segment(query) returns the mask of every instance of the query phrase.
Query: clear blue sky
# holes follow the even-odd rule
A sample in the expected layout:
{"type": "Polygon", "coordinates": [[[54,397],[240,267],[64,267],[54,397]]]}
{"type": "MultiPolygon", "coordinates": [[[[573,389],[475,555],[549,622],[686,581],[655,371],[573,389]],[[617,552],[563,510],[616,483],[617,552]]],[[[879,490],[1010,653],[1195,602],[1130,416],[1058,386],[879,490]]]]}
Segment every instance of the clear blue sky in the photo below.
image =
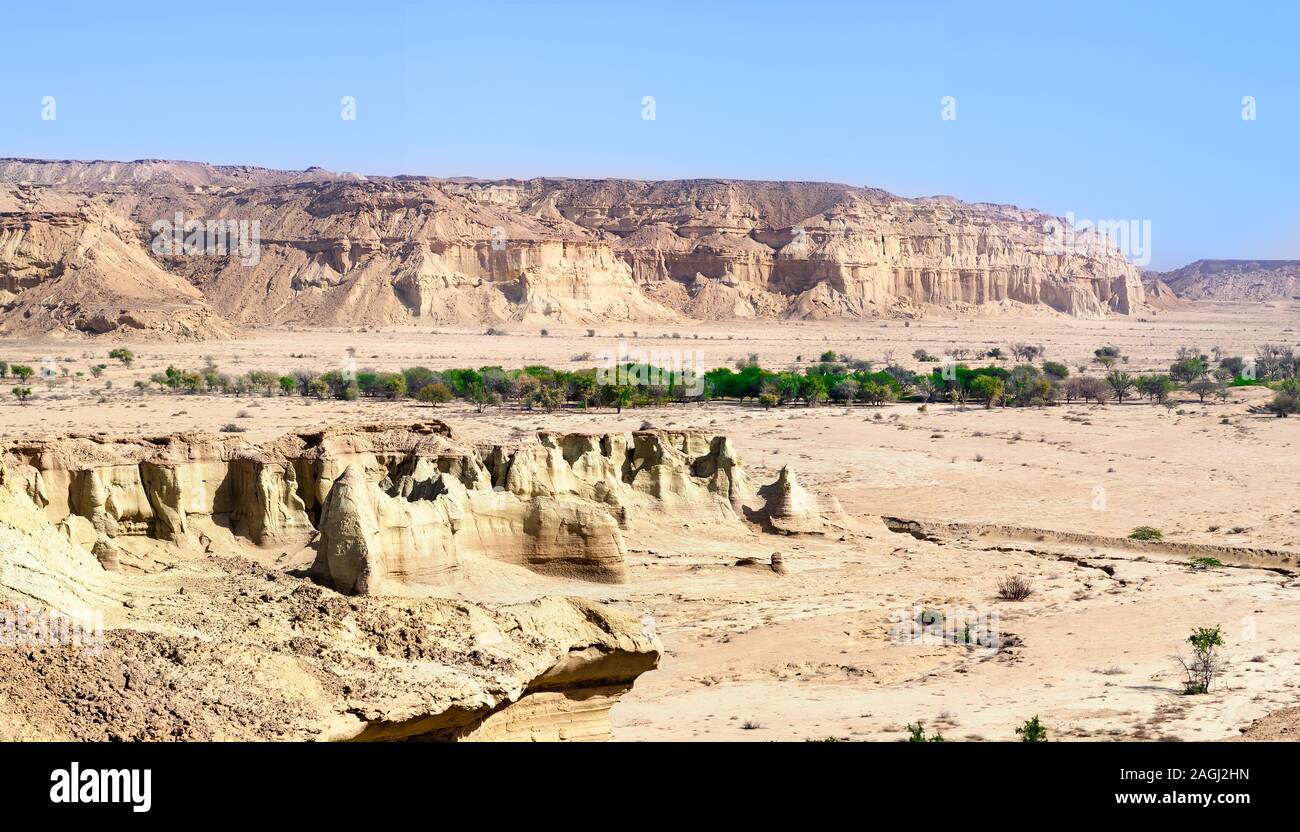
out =
{"type": "Polygon", "coordinates": [[[936,2],[891,0],[854,3],[352,3],[248,4],[14,3],[5,7],[0,41],[0,155],[89,159],[171,158],[299,169],[312,165],[366,173],[526,177],[538,175],[827,180],[880,187],[907,196],[950,194],[966,200],[1011,203],[1089,219],[1150,219],[1154,268],[1171,268],[1200,257],[1300,258],[1300,2],[936,2]],[[357,120],[340,119],[340,98],[357,98],[357,120]],[[940,119],[941,97],[956,97],[957,120],[940,119]],[[56,97],[57,120],[40,119],[43,96],[56,97]],[[641,120],[642,96],[656,97],[656,120],[641,120]],[[1242,97],[1257,100],[1257,120],[1242,120],[1242,97]]]}

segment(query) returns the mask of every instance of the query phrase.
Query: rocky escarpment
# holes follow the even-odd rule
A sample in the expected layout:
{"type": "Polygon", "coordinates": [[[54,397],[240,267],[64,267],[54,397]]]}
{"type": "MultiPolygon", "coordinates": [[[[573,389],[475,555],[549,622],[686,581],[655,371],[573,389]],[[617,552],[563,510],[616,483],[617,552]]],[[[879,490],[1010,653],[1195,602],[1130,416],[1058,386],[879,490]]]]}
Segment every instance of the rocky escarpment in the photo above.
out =
{"type": "Polygon", "coordinates": [[[753,535],[750,521],[769,531],[822,533],[847,524],[833,498],[815,498],[803,491],[787,468],[775,484],[759,490],[748,480],[728,439],[694,431],[645,430],[626,434],[544,434],[512,446],[461,442],[441,421],[403,425],[371,425],[292,435],[262,444],[203,434],[181,434],[149,439],[109,439],[81,436],[16,443],[5,452],[12,478],[67,538],[109,567],[121,566],[125,557],[163,540],[191,550],[253,546],[315,550],[311,573],[320,582],[350,594],[395,594],[416,586],[452,581],[466,562],[486,560],[514,564],[538,573],[607,582],[626,581],[626,535],[655,535],[669,515],[675,523],[707,526],[713,534],[753,535]]]}
{"type": "Polygon", "coordinates": [[[0,211],[0,332],[38,332],[67,329],[94,335],[112,332],[159,335],[181,340],[229,336],[234,330],[184,277],[169,272],[151,257],[130,222],[98,207],[50,211],[0,211]]]}
{"type": "Polygon", "coordinates": [[[1145,275],[1145,280],[1162,282],[1181,299],[1241,302],[1255,302],[1275,300],[1290,300],[1300,298],[1300,261],[1274,260],[1200,260],[1170,272],[1150,272],[1145,275]]]}
{"type": "MultiPolygon", "coordinates": [[[[174,470],[182,501],[169,500],[178,489],[130,475],[130,465],[93,466],[74,476],[59,466],[72,451],[49,444],[44,458],[25,456],[35,445],[7,455],[0,469],[0,613],[6,643],[0,653],[0,740],[590,740],[610,737],[608,709],[639,675],[656,667],[662,648],[638,616],[585,600],[550,596],[507,605],[421,598],[346,597],[287,571],[267,568],[248,558],[214,553],[199,558],[177,555],[158,571],[109,571],[50,520],[54,492],[77,481],[68,505],[93,515],[87,521],[119,542],[150,530],[183,530],[198,517],[177,512],[178,505],[202,506],[192,493],[217,464],[209,459],[190,472],[179,458],[150,462],[174,470]],[[161,497],[174,512],[167,526],[153,501],[161,497]],[[32,470],[40,471],[44,489],[33,496],[32,470]]],[[[253,469],[217,486],[232,509],[270,475],[253,469]]],[[[103,448],[89,465],[126,450],[103,448]]],[[[78,450],[94,450],[73,439],[78,450]]]]}
{"type": "MultiPolygon", "coordinates": [[[[668,181],[538,179],[494,182],[295,173],[177,163],[97,163],[0,160],[0,208],[16,223],[38,223],[41,216],[82,217],[80,229],[109,228],[114,239],[98,238],[96,246],[149,253],[154,268],[197,290],[223,322],[254,325],[384,325],[481,321],[600,321],[918,315],[937,309],[972,311],[1026,307],[1093,317],[1139,310],[1145,297],[1137,270],[1111,246],[1089,243],[1058,250],[1050,244],[1051,216],[1010,206],[963,203],[947,197],[904,199],[879,190],[824,183],[706,180],[668,181]],[[176,219],[257,224],[259,255],[255,258],[156,252],[154,226],[176,219]]],[[[111,331],[123,311],[77,302],[58,283],[59,263],[73,260],[70,238],[38,258],[29,257],[26,244],[0,248],[0,281],[9,281],[0,331],[22,332],[62,327],[93,333],[111,331]]],[[[86,285],[103,285],[106,299],[130,280],[108,266],[87,273],[86,285]]]]}

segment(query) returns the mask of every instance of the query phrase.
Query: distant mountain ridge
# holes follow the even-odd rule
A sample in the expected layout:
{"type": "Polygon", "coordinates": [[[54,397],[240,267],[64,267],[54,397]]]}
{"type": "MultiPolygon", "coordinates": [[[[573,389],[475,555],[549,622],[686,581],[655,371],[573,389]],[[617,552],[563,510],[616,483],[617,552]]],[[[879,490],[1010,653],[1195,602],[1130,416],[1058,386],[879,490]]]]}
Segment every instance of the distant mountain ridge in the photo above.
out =
{"type": "Polygon", "coordinates": [[[1202,259],[1175,270],[1164,272],[1146,272],[1143,276],[1145,284],[1156,280],[1163,281],[1180,299],[1250,302],[1295,299],[1300,298],[1300,260],[1268,260],[1202,259]]]}
{"type": "Polygon", "coordinates": [[[1094,318],[1140,311],[1146,307],[1139,271],[1112,247],[1091,245],[1063,253],[1045,247],[1051,215],[1012,206],[961,202],[950,197],[904,198],[876,189],[829,183],[708,179],[661,181],[547,178],[490,181],[468,178],[368,177],[313,168],[301,172],[159,160],[125,162],[0,159],[0,333],[145,331],[186,338],[221,337],[239,326],[381,326],[510,322],[592,323],[617,321],[914,317],[936,312],[1047,311],[1094,318]],[[161,253],[152,244],[156,223],[181,218],[255,224],[261,235],[256,259],[161,253]]]}

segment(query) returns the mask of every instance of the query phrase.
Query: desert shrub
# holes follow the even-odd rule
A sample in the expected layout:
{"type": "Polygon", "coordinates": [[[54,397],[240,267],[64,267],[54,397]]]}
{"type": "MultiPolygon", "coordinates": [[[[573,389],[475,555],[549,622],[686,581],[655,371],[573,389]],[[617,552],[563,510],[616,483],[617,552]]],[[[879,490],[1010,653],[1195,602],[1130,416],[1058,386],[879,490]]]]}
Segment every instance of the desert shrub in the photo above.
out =
{"type": "Polygon", "coordinates": [[[1148,526],[1140,526],[1133,529],[1128,536],[1130,539],[1142,541],[1160,541],[1163,537],[1162,532],[1158,529],[1148,526]]]}
{"type": "Polygon", "coordinates": [[[1022,343],[1016,343],[1011,346],[1011,351],[1014,356],[1020,360],[1028,362],[1041,357],[1045,352],[1043,345],[1033,345],[1022,343]]]}
{"type": "Polygon", "coordinates": [[[26,403],[32,394],[31,388],[27,387],[14,387],[11,393],[18,399],[20,403],[26,403]]]}
{"type": "Polygon", "coordinates": [[[945,741],[941,734],[937,733],[927,738],[922,724],[919,720],[916,724],[908,724],[906,727],[909,732],[909,737],[908,742],[912,743],[941,742],[945,741]]]}
{"type": "Polygon", "coordinates": [[[129,367],[134,363],[135,356],[131,350],[123,347],[112,349],[108,354],[108,358],[120,361],[124,366],[129,367]]]}
{"type": "Polygon", "coordinates": [[[999,581],[997,589],[999,598],[1010,601],[1022,601],[1031,595],[1033,591],[1032,584],[1021,576],[1008,576],[999,581]]]}
{"type": "Polygon", "coordinates": [[[1223,670],[1222,660],[1218,650],[1224,643],[1220,627],[1197,627],[1186,640],[1192,647],[1192,655],[1191,659],[1177,658],[1186,675],[1184,691],[1188,695],[1209,693],[1215,680],[1223,670]]]}
{"type": "Polygon", "coordinates": [[[1290,392],[1283,391],[1277,393],[1271,401],[1263,407],[1281,419],[1293,414],[1300,414],[1300,396],[1290,392]]]}
{"type": "Polygon", "coordinates": [[[454,397],[452,391],[444,384],[440,382],[434,382],[421,387],[416,396],[417,400],[425,403],[434,404],[439,404],[451,401],[454,397]]]}
{"type": "Polygon", "coordinates": [[[1045,361],[1042,366],[1043,372],[1050,377],[1059,380],[1066,379],[1069,375],[1069,368],[1064,364],[1059,362],[1045,361]]]}
{"type": "Polygon", "coordinates": [[[766,409],[770,409],[778,404],[778,397],[772,393],[764,393],[759,396],[759,403],[766,409]]]}
{"type": "Polygon", "coordinates": [[[422,365],[401,370],[406,383],[407,391],[412,395],[418,394],[424,387],[441,379],[439,374],[422,365]]]}
{"type": "Polygon", "coordinates": [[[1041,723],[1038,716],[1036,715],[1016,729],[1016,733],[1020,735],[1022,742],[1047,742],[1047,732],[1045,728],[1041,723]]]}
{"type": "Polygon", "coordinates": [[[1189,561],[1189,567],[1195,570],[1199,570],[1221,568],[1224,564],[1219,560],[1212,557],[1200,557],[1189,561]]]}
{"type": "Polygon", "coordinates": [[[219,428],[220,432],[227,433],[241,433],[246,431],[246,428],[234,423],[228,423],[219,428]]]}

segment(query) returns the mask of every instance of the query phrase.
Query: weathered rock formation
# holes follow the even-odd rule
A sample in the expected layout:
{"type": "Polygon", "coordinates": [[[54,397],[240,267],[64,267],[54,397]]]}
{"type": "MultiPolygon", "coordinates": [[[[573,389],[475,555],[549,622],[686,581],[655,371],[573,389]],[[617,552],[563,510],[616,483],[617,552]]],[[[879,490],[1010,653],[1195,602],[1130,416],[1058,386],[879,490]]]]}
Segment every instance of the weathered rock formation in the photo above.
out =
{"type": "Polygon", "coordinates": [[[713,534],[753,535],[752,520],[764,529],[790,533],[843,529],[847,522],[834,499],[815,497],[802,489],[787,468],[775,484],[755,490],[728,439],[693,431],[644,430],[628,434],[544,434],[514,446],[469,444],[456,439],[444,423],[432,422],[407,425],[371,425],[292,435],[258,446],[236,437],[184,434],[148,439],[110,439],[82,436],[14,443],[5,453],[12,477],[67,539],[99,558],[106,568],[121,568],[125,553],[164,540],[194,550],[211,550],[211,542],[289,548],[315,545],[314,578],[349,594],[399,594],[413,586],[442,584],[454,579],[466,559],[485,559],[523,566],[538,573],[617,583],[627,579],[625,534],[654,534],[670,516],[675,524],[707,526],[713,534]]]}
{"type": "Polygon", "coordinates": [[[879,190],[824,183],[709,180],[665,181],[536,179],[498,181],[372,178],[314,170],[299,173],[152,161],[131,163],[0,160],[0,219],[9,224],[0,247],[0,332],[33,332],[58,328],[100,333],[150,323],[134,310],[179,309],[171,335],[202,338],[204,320],[220,336],[226,324],[343,326],[515,321],[585,321],[918,315],[937,308],[975,311],[1023,306],[1091,317],[1140,310],[1144,301],[1139,272],[1111,247],[1085,244],[1061,253],[1049,246],[1050,215],[1008,206],[963,203],[947,197],[904,199],[879,190]],[[185,220],[258,223],[258,258],[153,253],[154,224],[180,216],[185,220]],[[136,282],[163,287],[140,298],[127,292],[136,282]]]}
{"type": "MultiPolygon", "coordinates": [[[[117,573],[58,530],[47,513],[55,503],[32,500],[31,459],[20,454],[0,466],[0,618],[5,643],[0,651],[0,740],[590,740],[610,737],[608,709],[639,675],[656,667],[662,648],[635,615],[581,599],[550,597],[504,606],[438,599],[345,597],[301,577],[230,556],[181,557],[154,572],[117,573]]],[[[39,472],[48,497],[63,483],[78,494],[68,504],[93,514],[101,529],[116,529],[119,537],[98,539],[96,550],[161,521],[149,502],[158,492],[123,466],[93,472],[100,486],[70,486],[90,479],[90,468],[73,477],[56,466],[72,451],[50,445],[39,472]],[[134,488],[144,492],[136,503],[127,500],[134,488]]],[[[218,464],[213,460],[198,461],[192,472],[173,459],[184,500],[192,508],[203,505],[192,492],[218,464]]],[[[217,488],[234,507],[238,490],[231,477],[217,488]]],[[[343,481],[362,469],[353,464],[343,481]]]]}
{"type": "MultiPolygon", "coordinates": [[[[850,521],[834,495],[813,495],[801,486],[793,469],[787,465],[782,468],[776,481],[757,490],[761,508],[749,512],[750,518],[763,524],[772,531],[787,534],[822,534],[850,529],[850,521]]],[[[774,571],[778,571],[778,560],[774,557],[772,564],[774,571]]]]}

